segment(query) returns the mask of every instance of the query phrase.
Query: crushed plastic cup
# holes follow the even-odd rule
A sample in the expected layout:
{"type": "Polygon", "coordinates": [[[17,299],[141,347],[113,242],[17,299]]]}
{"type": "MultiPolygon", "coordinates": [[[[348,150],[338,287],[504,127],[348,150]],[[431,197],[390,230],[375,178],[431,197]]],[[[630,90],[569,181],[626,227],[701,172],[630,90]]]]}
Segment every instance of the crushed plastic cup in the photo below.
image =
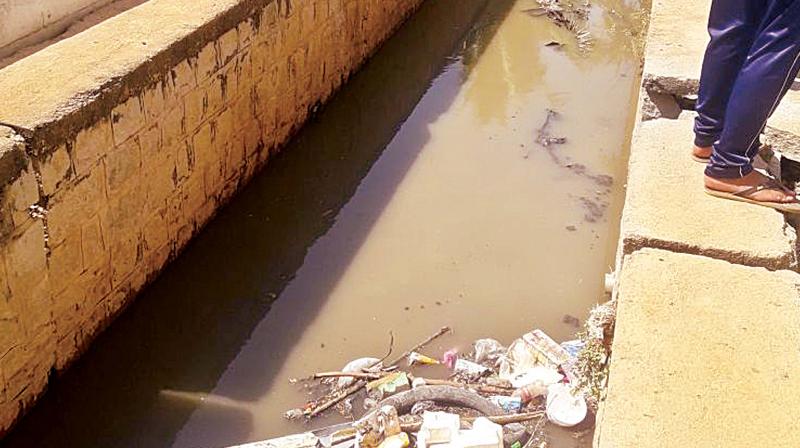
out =
{"type": "Polygon", "coordinates": [[[574,395],[571,386],[560,383],[549,386],[548,390],[546,406],[546,413],[548,420],[559,426],[566,427],[572,427],[582,422],[586,417],[588,410],[586,402],[582,394],[574,395]]]}

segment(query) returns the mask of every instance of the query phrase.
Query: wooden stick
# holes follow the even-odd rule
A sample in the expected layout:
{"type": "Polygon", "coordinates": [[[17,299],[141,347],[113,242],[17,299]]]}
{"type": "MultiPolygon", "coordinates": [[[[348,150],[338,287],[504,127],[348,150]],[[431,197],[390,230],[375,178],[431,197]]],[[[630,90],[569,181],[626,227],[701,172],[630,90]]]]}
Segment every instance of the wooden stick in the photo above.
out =
{"type": "Polygon", "coordinates": [[[322,372],[314,374],[313,379],[330,378],[349,377],[353,378],[362,379],[367,379],[372,380],[379,379],[386,375],[381,373],[355,372],[343,372],[338,371],[334,372],[322,372]]]}
{"type": "Polygon", "coordinates": [[[511,395],[515,389],[489,385],[470,383],[461,383],[453,381],[423,378],[426,384],[433,385],[445,385],[471,389],[488,394],[501,395],[511,395]]]}
{"type": "Polygon", "coordinates": [[[387,365],[392,366],[397,364],[406,359],[411,353],[419,350],[434,340],[452,331],[450,327],[444,326],[439,331],[428,338],[405,352],[392,362],[387,365]]]}
{"type": "Polygon", "coordinates": [[[363,380],[359,380],[346,388],[335,391],[321,399],[325,400],[316,404],[311,408],[303,411],[307,418],[312,418],[316,416],[335,405],[349,396],[361,390],[366,384],[363,380]]]}
{"type": "MultiPolygon", "coordinates": [[[[361,390],[367,383],[362,380],[357,380],[355,383],[343,389],[336,390],[323,397],[304,411],[304,415],[308,418],[312,418],[316,416],[335,405],[349,396],[354,394],[361,390]]],[[[394,361],[388,364],[388,366],[394,366],[409,356],[411,352],[418,350],[439,337],[452,331],[451,328],[444,326],[436,333],[404,353],[394,361]]]]}

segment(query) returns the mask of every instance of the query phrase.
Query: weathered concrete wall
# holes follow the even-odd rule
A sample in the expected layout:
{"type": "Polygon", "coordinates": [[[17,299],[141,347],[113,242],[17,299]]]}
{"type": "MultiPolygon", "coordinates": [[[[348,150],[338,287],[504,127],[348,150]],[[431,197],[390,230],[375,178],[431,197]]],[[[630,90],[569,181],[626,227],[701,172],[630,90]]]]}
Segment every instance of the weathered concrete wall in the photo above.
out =
{"type": "Polygon", "coordinates": [[[0,57],[12,52],[21,46],[37,40],[48,38],[58,33],[71,22],[100,6],[110,3],[115,0],[0,0],[0,57]]]}
{"type": "Polygon", "coordinates": [[[185,0],[153,0],[0,71],[0,123],[7,125],[0,136],[0,182],[2,186],[0,234],[0,435],[43,393],[50,375],[67,367],[103,327],[115,317],[133,297],[178,252],[226,200],[256,172],[305,120],[392,31],[415,9],[422,0],[231,0],[208,2],[185,0]]]}

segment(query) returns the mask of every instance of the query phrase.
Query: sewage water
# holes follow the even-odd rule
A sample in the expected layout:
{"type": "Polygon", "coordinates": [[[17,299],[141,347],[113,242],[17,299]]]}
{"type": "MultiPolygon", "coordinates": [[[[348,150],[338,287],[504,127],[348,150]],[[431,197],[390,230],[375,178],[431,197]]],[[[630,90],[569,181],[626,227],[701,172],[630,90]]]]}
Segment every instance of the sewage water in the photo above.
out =
{"type": "MultiPolygon", "coordinates": [[[[612,265],[625,180],[625,164],[640,64],[638,38],[644,20],[638,0],[593,0],[587,26],[595,41],[589,51],[578,50],[574,35],[543,17],[534,17],[526,11],[537,6],[535,0],[429,0],[269,165],[93,345],[90,351],[52,387],[40,403],[4,442],[7,447],[215,447],[273,437],[306,429],[302,423],[284,421],[282,412],[302,404],[308,397],[287,379],[338,368],[354,357],[385,354],[391,330],[397,354],[447,324],[456,331],[425,351],[434,356],[453,346],[466,351],[477,337],[494,337],[506,343],[537,326],[558,340],[571,339],[590,308],[603,297],[603,275],[612,265]],[[535,142],[550,109],[558,112],[546,130],[553,137],[565,137],[567,142],[543,147],[535,142]],[[197,400],[201,393],[213,393],[214,399],[197,400]]],[[[567,432],[553,431],[553,447],[590,446],[591,433],[577,439],[567,432]]],[[[313,423],[318,427],[341,419],[334,413],[313,423]]]]}

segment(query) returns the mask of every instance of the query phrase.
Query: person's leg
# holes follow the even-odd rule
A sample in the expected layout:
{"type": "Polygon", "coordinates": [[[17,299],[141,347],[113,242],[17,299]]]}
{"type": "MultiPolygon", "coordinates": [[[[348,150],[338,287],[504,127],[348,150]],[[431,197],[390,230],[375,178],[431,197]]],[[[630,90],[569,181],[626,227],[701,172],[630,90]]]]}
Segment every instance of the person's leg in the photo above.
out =
{"type": "Polygon", "coordinates": [[[775,14],[770,14],[751,48],[747,58],[734,84],[726,110],[724,128],[719,140],[714,146],[714,153],[706,170],[708,176],[716,178],[742,178],[752,170],[752,158],[757,150],[756,142],[769,117],[774,111],[783,95],[791,84],[800,64],[800,0],[768,0],[775,5],[780,5],[775,14]]]}
{"type": "Polygon", "coordinates": [[[766,0],[713,0],[710,13],[708,27],[710,38],[703,62],[696,108],[697,114],[694,127],[695,139],[695,156],[703,158],[709,157],[713,143],[718,140],[724,127],[725,113],[732,88],[748,54],[766,10],[766,0]]]}
{"type": "MultiPolygon", "coordinates": [[[[781,98],[793,81],[800,62],[800,0],[767,0],[769,11],[735,83],[726,109],[724,128],[719,139],[714,145],[714,150],[706,171],[706,187],[721,191],[738,191],[743,186],[751,186],[763,181],[763,177],[753,171],[752,160],[758,149],[757,142],[769,116],[773,113],[781,98]]],[[[756,200],[773,201],[789,200],[786,194],[778,191],[768,190],[759,192],[756,200]]]]}

